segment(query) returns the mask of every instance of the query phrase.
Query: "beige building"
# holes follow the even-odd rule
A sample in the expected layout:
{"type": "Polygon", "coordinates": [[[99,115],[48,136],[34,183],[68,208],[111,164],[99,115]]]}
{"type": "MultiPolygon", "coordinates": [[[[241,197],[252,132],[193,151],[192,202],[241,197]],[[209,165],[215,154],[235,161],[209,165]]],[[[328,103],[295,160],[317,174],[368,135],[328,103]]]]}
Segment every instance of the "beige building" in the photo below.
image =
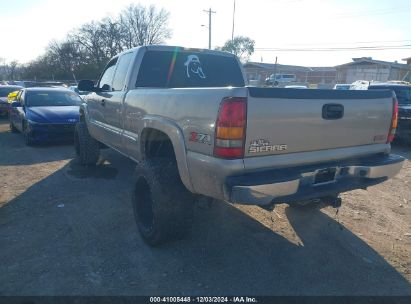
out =
{"type": "Polygon", "coordinates": [[[358,80],[377,81],[381,81],[383,82],[391,80],[396,80],[411,81],[411,65],[407,64],[402,64],[395,62],[391,62],[375,60],[370,57],[364,57],[360,58],[353,58],[353,62],[348,63],[336,66],[337,76],[337,83],[351,83],[358,80]]]}
{"type": "Polygon", "coordinates": [[[295,83],[306,84],[312,84],[319,85],[319,87],[330,88],[335,84],[336,74],[336,69],[333,67],[310,67],[289,65],[265,63],[253,62],[247,62],[243,67],[247,81],[256,85],[264,85],[265,79],[275,73],[276,75],[285,74],[295,76],[295,83]]]}
{"type": "Polygon", "coordinates": [[[396,62],[391,62],[375,60],[370,57],[364,57],[360,58],[353,58],[354,61],[333,67],[310,67],[289,65],[265,63],[251,62],[244,64],[244,69],[245,75],[249,84],[258,85],[263,85],[266,78],[273,74],[284,74],[295,75],[295,83],[310,85],[314,84],[319,88],[331,88],[336,83],[352,83],[358,80],[377,81],[401,80],[411,82],[411,57],[402,59],[408,63],[404,64],[396,62]]]}

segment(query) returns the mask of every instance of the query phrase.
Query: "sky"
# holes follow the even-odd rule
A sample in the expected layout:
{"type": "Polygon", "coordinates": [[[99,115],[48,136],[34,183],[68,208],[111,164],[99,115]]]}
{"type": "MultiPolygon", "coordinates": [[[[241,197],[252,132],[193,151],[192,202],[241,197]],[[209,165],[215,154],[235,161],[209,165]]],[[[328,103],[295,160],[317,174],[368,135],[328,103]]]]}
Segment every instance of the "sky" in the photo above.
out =
{"type": "MultiPolygon", "coordinates": [[[[279,64],[311,66],[332,66],[350,62],[355,57],[371,57],[378,60],[395,61],[403,64],[402,58],[411,57],[411,2],[406,0],[236,0],[234,35],[248,36],[255,41],[255,51],[250,61],[274,63],[276,56],[279,64]],[[378,49],[358,50],[361,48],[378,47],[378,49]]],[[[212,15],[212,48],[223,45],[226,40],[231,39],[233,20],[233,0],[77,0],[64,1],[58,0],[0,0],[0,57],[7,62],[16,60],[20,63],[26,63],[43,54],[50,41],[54,39],[62,41],[71,30],[88,22],[110,16],[114,17],[130,3],[141,4],[147,6],[152,4],[159,8],[163,8],[170,12],[169,26],[174,34],[165,44],[199,48],[208,48],[208,27],[208,14],[203,11],[210,8],[217,13],[212,15]]]]}

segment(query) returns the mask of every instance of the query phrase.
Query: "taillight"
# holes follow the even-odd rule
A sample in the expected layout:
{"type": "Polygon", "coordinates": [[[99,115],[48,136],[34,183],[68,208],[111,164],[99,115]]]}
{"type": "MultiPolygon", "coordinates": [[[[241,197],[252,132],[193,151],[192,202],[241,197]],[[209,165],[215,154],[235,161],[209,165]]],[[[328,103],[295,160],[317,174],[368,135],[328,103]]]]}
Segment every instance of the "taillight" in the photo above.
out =
{"type": "Polygon", "coordinates": [[[216,124],[214,155],[217,157],[229,159],[236,159],[244,157],[244,151],[247,111],[247,98],[232,97],[224,98],[221,103],[216,124]]]}
{"type": "Polygon", "coordinates": [[[394,139],[395,138],[395,134],[398,123],[398,102],[395,96],[393,98],[393,111],[391,123],[389,131],[387,138],[387,143],[391,143],[394,139]]]}

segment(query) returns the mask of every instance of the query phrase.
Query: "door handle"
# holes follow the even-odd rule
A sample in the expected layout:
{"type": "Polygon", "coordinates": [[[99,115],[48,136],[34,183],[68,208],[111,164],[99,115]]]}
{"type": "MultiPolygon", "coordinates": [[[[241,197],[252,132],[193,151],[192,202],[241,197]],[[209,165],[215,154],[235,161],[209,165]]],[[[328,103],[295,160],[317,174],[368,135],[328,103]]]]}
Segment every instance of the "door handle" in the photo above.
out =
{"type": "Polygon", "coordinates": [[[343,117],[344,113],[344,106],[340,104],[324,104],[322,110],[322,117],[323,119],[332,120],[340,119],[343,117]]]}
{"type": "Polygon", "coordinates": [[[106,102],[106,100],[104,99],[101,100],[101,105],[104,106],[105,106],[106,102]]]}

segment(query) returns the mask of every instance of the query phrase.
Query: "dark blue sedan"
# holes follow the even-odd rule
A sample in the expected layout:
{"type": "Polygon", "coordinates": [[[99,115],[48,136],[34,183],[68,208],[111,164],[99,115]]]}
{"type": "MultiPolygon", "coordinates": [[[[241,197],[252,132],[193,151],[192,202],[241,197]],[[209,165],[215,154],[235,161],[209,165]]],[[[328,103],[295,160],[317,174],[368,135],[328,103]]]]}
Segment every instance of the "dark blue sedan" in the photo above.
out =
{"type": "Polygon", "coordinates": [[[75,125],[79,120],[79,106],[82,101],[78,94],[67,89],[59,88],[27,88],[20,91],[15,101],[11,104],[10,115],[10,129],[14,132],[20,131],[24,134],[26,144],[31,145],[37,142],[44,141],[65,140],[73,138],[75,125]]]}

